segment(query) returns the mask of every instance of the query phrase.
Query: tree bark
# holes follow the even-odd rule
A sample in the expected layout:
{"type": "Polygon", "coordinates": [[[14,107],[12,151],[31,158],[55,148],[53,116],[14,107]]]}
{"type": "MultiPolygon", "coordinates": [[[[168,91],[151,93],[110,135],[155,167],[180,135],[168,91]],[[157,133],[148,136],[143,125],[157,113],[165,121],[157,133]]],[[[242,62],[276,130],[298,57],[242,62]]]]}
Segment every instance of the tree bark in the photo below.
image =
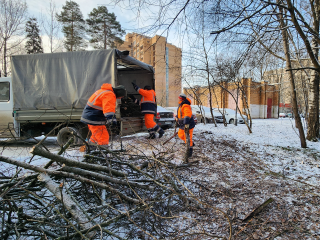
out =
{"type": "MultiPolygon", "coordinates": [[[[309,95],[308,102],[308,114],[309,114],[307,119],[308,123],[307,136],[307,140],[312,141],[318,141],[319,135],[319,72],[315,70],[311,70],[310,87],[308,97],[309,95]]],[[[314,16],[313,19],[313,29],[319,37],[319,22],[320,8],[320,4],[319,0],[314,1],[315,5],[313,11],[314,16]]],[[[317,40],[313,35],[311,44],[313,52],[316,58],[319,59],[319,48],[318,50],[319,45],[317,40]]]]}
{"type": "Polygon", "coordinates": [[[283,9],[279,7],[279,12],[280,14],[278,16],[280,24],[281,32],[283,41],[283,45],[286,61],[286,68],[288,72],[288,77],[291,84],[290,83],[292,94],[292,104],[295,121],[297,127],[299,131],[300,142],[302,148],[306,148],[307,146],[304,131],[299,113],[298,112],[297,96],[296,92],[295,87],[294,77],[291,64],[291,60],[289,50],[288,34],[287,32],[286,25],[283,18],[283,9]]]}
{"type": "MultiPolygon", "coordinates": [[[[38,177],[39,181],[41,181],[45,183],[45,187],[52,193],[54,194],[56,198],[63,202],[64,205],[81,227],[82,229],[86,229],[90,228],[94,226],[81,210],[80,210],[69,195],[62,189],[60,189],[59,185],[52,180],[47,174],[41,173],[38,177]]],[[[92,233],[87,237],[90,237],[94,235],[94,233],[92,233]]]]}

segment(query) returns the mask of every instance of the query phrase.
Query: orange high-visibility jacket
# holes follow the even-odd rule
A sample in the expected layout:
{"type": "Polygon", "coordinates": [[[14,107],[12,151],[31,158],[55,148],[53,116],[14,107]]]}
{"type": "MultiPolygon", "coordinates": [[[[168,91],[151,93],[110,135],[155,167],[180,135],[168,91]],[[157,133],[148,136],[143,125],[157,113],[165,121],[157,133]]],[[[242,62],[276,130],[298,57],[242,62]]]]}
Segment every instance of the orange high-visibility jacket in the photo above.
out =
{"type": "Polygon", "coordinates": [[[195,125],[194,120],[192,116],[192,110],[190,105],[191,103],[191,101],[188,97],[187,99],[183,101],[179,101],[179,106],[177,112],[177,114],[179,126],[180,129],[184,129],[184,125],[189,123],[189,127],[190,129],[194,128],[195,125]]]}
{"type": "Polygon", "coordinates": [[[116,100],[116,96],[114,92],[113,93],[112,85],[108,83],[104,83],[101,87],[102,88],[98,90],[90,97],[84,110],[81,118],[81,122],[92,125],[103,125],[107,122],[105,121],[110,119],[115,118],[116,100]]]}
{"type": "Polygon", "coordinates": [[[156,115],[157,106],[156,101],[156,94],[154,90],[145,90],[140,88],[138,91],[141,96],[142,94],[142,97],[140,101],[141,111],[142,114],[152,114],[156,115]]]}

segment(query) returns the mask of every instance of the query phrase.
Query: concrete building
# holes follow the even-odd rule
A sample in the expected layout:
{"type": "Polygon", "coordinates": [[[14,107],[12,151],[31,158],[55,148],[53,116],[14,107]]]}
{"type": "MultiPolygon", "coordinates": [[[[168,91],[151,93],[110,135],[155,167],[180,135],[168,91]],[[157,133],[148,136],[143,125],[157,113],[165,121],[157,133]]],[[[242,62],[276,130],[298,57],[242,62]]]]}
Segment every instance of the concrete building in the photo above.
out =
{"type": "MultiPolygon", "coordinates": [[[[238,83],[232,83],[224,82],[211,88],[212,104],[212,108],[227,108],[236,110],[237,101],[239,108],[243,114],[247,114],[249,108],[251,118],[278,118],[279,92],[279,85],[272,85],[265,81],[263,82],[256,82],[251,79],[245,78],[238,83]]],[[[210,101],[209,103],[210,96],[208,87],[194,87],[192,88],[185,88],[184,92],[191,100],[193,105],[201,105],[210,107],[210,101]]]]}
{"type": "Polygon", "coordinates": [[[151,38],[137,33],[128,33],[123,44],[116,48],[122,51],[129,50],[131,56],[154,67],[155,71],[155,87],[157,98],[157,103],[164,107],[173,107],[178,105],[178,97],[181,92],[181,80],[182,62],[181,64],[182,53],[181,49],[167,42],[167,38],[157,35],[151,38]]]}

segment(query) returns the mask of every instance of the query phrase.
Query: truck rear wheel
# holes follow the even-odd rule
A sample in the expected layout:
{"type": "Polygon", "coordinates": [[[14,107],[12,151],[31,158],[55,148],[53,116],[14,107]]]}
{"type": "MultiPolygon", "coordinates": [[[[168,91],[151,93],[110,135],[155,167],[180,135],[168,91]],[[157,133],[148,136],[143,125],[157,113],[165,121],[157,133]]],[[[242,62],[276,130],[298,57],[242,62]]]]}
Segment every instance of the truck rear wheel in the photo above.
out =
{"type": "Polygon", "coordinates": [[[80,132],[76,128],[72,127],[64,127],[58,132],[57,137],[57,141],[60,146],[62,146],[66,144],[70,138],[74,137],[74,140],[73,145],[75,144],[79,144],[81,141],[81,139],[76,136],[81,136],[80,132]]]}

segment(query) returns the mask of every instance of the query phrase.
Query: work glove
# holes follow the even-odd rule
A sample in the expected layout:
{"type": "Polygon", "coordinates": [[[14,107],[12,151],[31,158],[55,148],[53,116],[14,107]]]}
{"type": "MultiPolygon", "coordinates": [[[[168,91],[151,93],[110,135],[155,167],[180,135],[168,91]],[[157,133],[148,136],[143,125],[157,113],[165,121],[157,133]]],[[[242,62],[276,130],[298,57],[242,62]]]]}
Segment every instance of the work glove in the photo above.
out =
{"type": "Polygon", "coordinates": [[[133,81],[132,84],[135,90],[138,91],[139,88],[133,81]]]}
{"type": "Polygon", "coordinates": [[[185,124],[185,129],[189,129],[189,124],[185,124]]]}
{"type": "Polygon", "coordinates": [[[111,128],[114,127],[118,126],[117,125],[117,120],[113,118],[114,119],[108,119],[106,123],[107,126],[111,128]]]}

